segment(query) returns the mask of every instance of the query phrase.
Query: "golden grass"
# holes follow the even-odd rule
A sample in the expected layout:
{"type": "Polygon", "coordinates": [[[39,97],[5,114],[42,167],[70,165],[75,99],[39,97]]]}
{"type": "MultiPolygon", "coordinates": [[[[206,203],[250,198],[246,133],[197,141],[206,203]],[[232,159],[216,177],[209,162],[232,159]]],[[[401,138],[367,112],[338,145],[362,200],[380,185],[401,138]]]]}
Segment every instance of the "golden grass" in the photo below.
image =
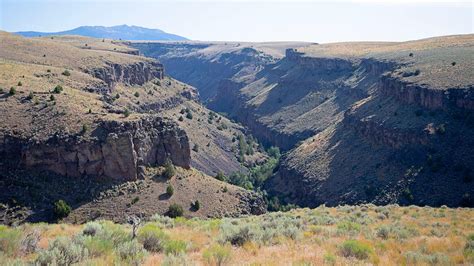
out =
{"type": "MultiPolygon", "coordinates": [[[[468,264],[469,262],[464,253],[467,235],[474,233],[474,211],[470,209],[450,209],[390,206],[386,207],[377,207],[370,205],[362,207],[350,207],[346,206],[335,208],[299,209],[293,210],[280,216],[265,215],[256,217],[242,218],[235,222],[249,221],[257,225],[265,219],[273,219],[273,222],[282,223],[284,219],[296,219],[301,221],[302,238],[294,239],[279,236],[273,244],[266,244],[249,240],[241,246],[232,246],[231,254],[225,261],[227,265],[378,265],[400,265],[413,264],[417,265],[440,264],[468,264]],[[353,257],[343,257],[340,252],[340,244],[353,238],[371,250],[367,259],[357,259],[353,257]],[[344,220],[351,220],[360,225],[360,231],[354,234],[340,229],[337,224],[344,220]],[[391,229],[388,239],[377,237],[377,231],[380,226],[386,226],[391,229]],[[332,217],[334,223],[316,224],[316,220],[324,217],[332,217]],[[389,210],[389,219],[379,219],[378,213],[389,210]],[[444,230],[442,235],[433,234],[433,230],[441,226],[444,230]],[[412,229],[411,235],[403,236],[406,228],[412,229]],[[415,213],[418,218],[412,218],[415,213]]],[[[220,219],[189,219],[179,218],[174,221],[175,227],[162,229],[170,239],[185,241],[188,246],[185,256],[186,260],[198,265],[205,265],[209,262],[202,256],[210,247],[219,243],[221,231],[225,229],[219,225],[220,219]]],[[[60,236],[74,237],[82,233],[83,225],[59,224],[22,225],[29,230],[36,228],[42,232],[38,248],[45,249],[51,241],[60,236]]],[[[86,259],[80,265],[111,265],[118,259],[111,253],[106,256],[86,259]]],[[[160,265],[168,255],[160,253],[149,253],[142,265],[160,265]]],[[[36,255],[20,255],[17,259],[24,261],[33,261],[36,255]]],[[[124,230],[131,230],[127,225],[124,230]]]]}

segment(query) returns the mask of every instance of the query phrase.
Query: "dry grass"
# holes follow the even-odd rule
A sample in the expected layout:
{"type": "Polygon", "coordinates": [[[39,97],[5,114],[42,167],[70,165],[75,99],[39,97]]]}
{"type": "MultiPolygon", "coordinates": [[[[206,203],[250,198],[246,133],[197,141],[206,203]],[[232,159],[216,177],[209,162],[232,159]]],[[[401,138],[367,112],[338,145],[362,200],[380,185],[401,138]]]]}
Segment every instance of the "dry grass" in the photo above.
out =
{"type": "MultiPolygon", "coordinates": [[[[333,208],[320,207],[315,209],[296,209],[287,213],[272,213],[264,215],[230,219],[190,219],[178,218],[174,220],[174,226],[161,228],[169,239],[184,241],[187,247],[185,253],[180,255],[169,255],[162,253],[148,253],[145,259],[140,262],[144,265],[157,265],[166,262],[192,263],[198,265],[215,265],[218,255],[211,250],[219,250],[224,265],[408,265],[449,265],[474,263],[465,250],[468,235],[474,233],[473,209],[459,209],[420,207],[399,207],[394,205],[379,207],[372,205],[361,206],[344,206],[333,208]],[[212,247],[227,245],[221,236],[229,230],[228,223],[234,226],[251,225],[251,237],[241,245],[218,249],[212,247]],[[260,234],[272,227],[287,224],[278,230],[283,230],[291,224],[298,224],[301,237],[294,239],[277,234],[273,236],[272,243],[264,243],[260,234]],[[362,256],[353,257],[342,252],[342,244],[354,239],[357,247],[365,246],[366,250],[362,256]],[[388,229],[388,236],[382,237],[378,232],[383,225],[388,229]],[[353,228],[340,226],[345,223],[353,223],[353,228]],[[432,233],[442,227],[441,234],[432,233]]],[[[56,237],[65,236],[73,238],[81,235],[82,225],[33,224],[20,226],[20,230],[24,228],[41,230],[41,237],[38,247],[44,250],[56,237]]],[[[81,262],[86,265],[103,265],[119,262],[115,254],[112,250],[105,255],[91,258],[81,262]]],[[[5,261],[19,260],[23,262],[35,260],[36,254],[24,255],[5,257],[5,261]]],[[[121,226],[128,233],[131,227],[121,226]]],[[[104,228],[111,225],[104,224],[104,228]]]]}

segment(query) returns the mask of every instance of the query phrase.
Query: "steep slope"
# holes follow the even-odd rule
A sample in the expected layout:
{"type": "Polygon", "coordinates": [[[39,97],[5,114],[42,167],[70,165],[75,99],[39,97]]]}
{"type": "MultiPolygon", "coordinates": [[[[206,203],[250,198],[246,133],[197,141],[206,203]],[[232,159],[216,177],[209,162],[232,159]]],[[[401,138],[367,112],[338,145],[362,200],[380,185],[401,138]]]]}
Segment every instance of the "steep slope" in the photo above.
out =
{"type": "Polygon", "coordinates": [[[167,33],[158,29],[151,29],[137,26],[119,25],[110,27],[98,26],[83,26],[70,30],[58,32],[41,32],[29,31],[17,32],[15,33],[25,37],[35,37],[61,35],[77,35],[95,38],[103,38],[119,40],[171,40],[169,41],[187,40],[186,38],[178,35],[167,33]]]}
{"type": "MultiPolygon", "coordinates": [[[[173,164],[182,168],[182,176],[191,175],[190,184],[209,182],[205,198],[212,201],[222,196],[216,193],[223,184],[219,181],[207,182],[211,179],[205,176],[201,178],[191,167],[213,175],[219,172],[247,171],[238,160],[238,152],[232,150],[232,138],[243,133],[243,128],[221,117],[218,121],[227,125],[225,130],[213,133],[210,125],[201,126],[179,119],[181,109],[193,114],[184,119],[195,121],[207,121],[209,111],[196,102],[198,95],[194,88],[165,76],[163,66],[154,60],[136,55],[136,51],[118,43],[80,37],[26,38],[0,32],[1,47],[0,56],[0,110],[3,114],[0,118],[1,193],[2,213],[14,220],[47,220],[51,218],[51,203],[63,197],[75,208],[86,205],[93,209],[99,202],[96,197],[113,186],[140,180],[150,183],[154,175],[147,174],[170,159],[173,164]],[[17,219],[8,215],[17,215],[16,208],[25,215],[17,219]],[[86,193],[80,189],[86,187],[95,191],[86,193]],[[208,163],[214,157],[220,157],[213,163],[208,163]]],[[[226,213],[236,215],[254,209],[264,210],[263,201],[252,193],[230,186],[228,191],[236,191],[223,198],[226,203],[221,211],[207,206],[202,212],[205,216],[214,216],[226,213]],[[255,202],[247,202],[246,198],[255,198],[255,202]]],[[[149,202],[143,201],[144,212],[148,215],[154,210],[149,202]]],[[[187,199],[200,198],[194,193],[188,193],[187,199]]],[[[189,204],[183,197],[177,197],[185,207],[189,204]]],[[[121,212],[110,207],[116,216],[121,212]]],[[[246,162],[251,165],[254,159],[250,159],[246,162]]],[[[263,153],[260,159],[265,160],[263,153]]]]}
{"type": "Polygon", "coordinates": [[[230,79],[240,82],[246,82],[252,79],[254,74],[259,71],[266,65],[274,62],[278,59],[284,56],[285,49],[289,47],[301,46],[305,43],[298,42],[266,43],[246,43],[224,42],[219,43],[197,42],[132,42],[131,46],[137,48],[146,56],[156,58],[167,65],[168,73],[175,78],[198,88],[202,99],[205,103],[215,97],[221,85],[225,80],[230,79]]]}
{"type": "Polygon", "coordinates": [[[224,112],[249,128],[254,136],[267,145],[276,145],[288,152],[274,177],[266,186],[267,190],[285,201],[307,206],[314,206],[324,203],[333,205],[345,203],[373,202],[383,204],[397,202],[435,205],[446,204],[453,206],[472,205],[473,184],[471,172],[474,168],[472,157],[473,61],[473,35],[441,37],[401,43],[342,43],[304,46],[296,49],[287,49],[284,57],[272,56],[257,45],[228,51],[227,45],[208,44],[204,45],[174,44],[173,53],[168,51],[170,44],[132,44],[144,53],[163,60],[177,78],[194,84],[209,95],[208,106],[215,111],[224,112]],[[217,61],[221,75],[209,77],[209,69],[216,67],[217,61]],[[241,56],[251,52],[260,56],[241,56]],[[207,58],[208,51],[217,51],[207,58]],[[236,58],[230,61],[225,58],[236,58]]]}

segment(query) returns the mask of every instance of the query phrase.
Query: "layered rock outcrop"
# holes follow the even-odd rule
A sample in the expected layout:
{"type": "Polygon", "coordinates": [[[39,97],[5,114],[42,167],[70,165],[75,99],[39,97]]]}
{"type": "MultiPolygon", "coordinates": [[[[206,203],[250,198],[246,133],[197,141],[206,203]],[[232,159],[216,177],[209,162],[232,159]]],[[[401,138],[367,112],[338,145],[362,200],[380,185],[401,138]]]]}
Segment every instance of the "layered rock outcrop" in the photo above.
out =
{"type": "Polygon", "coordinates": [[[113,88],[115,84],[120,83],[131,85],[142,85],[151,80],[156,78],[163,79],[164,75],[164,69],[162,64],[155,61],[144,62],[139,62],[128,64],[124,64],[108,63],[106,67],[91,69],[93,70],[85,70],[85,72],[103,81],[107,84],[109,88],[113,88]]]}
{"type": "Polygon", "coordinates": [[[93,133],[93,139],[83,140],[79,137],[65,136],[56,135],[43,142],[37,143],[11,136],[3,136],[1,140],[0,151],[2,158],[7,158],[29,169],[44,169],[64,176],[77,177],[85,176],[119,180],[134,180],[140,177],[140,166],[163,164],[168,157],[176,165],[186,168],[190,168],[190,151],[188,138],[185,132],[172,122],[150,117],[139,120],[127,122],[109,121],[101,123],[93,133]]]}
{"type": "Polygon", "coordinates": [[[446,110],[452,108],[458,108],[464,110],[474,110],[474,87],[445,89],[445,90],[427,87],[419,84],[414,84],[403,80],[399,77],[388,74],[381,77],[380,85],[382,92],[387,95],[392,96],[405,103],[412,104],[416,104],[424,108],[431,109],[431,110],[442,109],[446,110]]]}

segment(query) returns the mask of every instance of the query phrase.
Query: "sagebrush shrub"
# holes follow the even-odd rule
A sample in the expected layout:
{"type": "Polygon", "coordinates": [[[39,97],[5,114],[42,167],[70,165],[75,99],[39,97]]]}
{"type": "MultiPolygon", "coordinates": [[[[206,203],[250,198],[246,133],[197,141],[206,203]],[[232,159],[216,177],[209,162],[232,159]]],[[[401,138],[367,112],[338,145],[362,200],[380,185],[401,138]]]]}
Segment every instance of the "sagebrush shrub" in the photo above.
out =
{"type": "Polygon", "coordinates": [[[121,260],[129,264],[139,265],[144,259],[147,255],[146,251],[140,243],[136,240],[131,240],[133,241],[129,241],[122,243],[115,248],[115,251],[117,255],[120,259],[121,260]]]}
{"type": "Polygon", "coordinates": [[[173,228],[175,224],[173,219],[167,216],[164,216],[159,214],[155,214],[149,219],[152,221],[156,222],[160,227],[167,228],[173,228]]]}
{"type": "Polygon", "coordinates": [[[173,254],[167,254],[161,264],[161,266],[172,266],[185,265],[183,266],[190,265],[194,265],[188,258],[185,253],[182,253],[177,255],[173,254]]]}
{"type": "Polygon", "coordinates": [[[99,234],[102,233],[103,229],[103,225],[97,222],[88,222],[84,227],[83,231],[82,232],[83,235],[94,236],[99,234]]]}
{"type": "Polygon", "coordinates": [[[360,242],[356,240],[347,240],[339,247],[339,251],[342,256],[347,257],[354,257],[361,260],[369,258],[369,257],[373,252],[373,250],[367,244],[360,242]]]}
{"type": "Polygon", "coordinates": [[[146,225],[139,229],[138,236],[138,241],[143,244],[143,246],[147,251],[154,252],[159,252],[163,250],[167,239],[168,239],[167,235],[161,230],[157,224],[151,223],[146,224],[146,225]]]}
{"type": "Polygon", "coordinates": [[[223,245],[215,244],[203,252],[203,257],[207,262],[210,266],[214,264],[219,266],[223,265],[230,260],[231,256],[231,247],[228,245],[223,245]]]}
{"type": "Polygon", "coordinates": [[[187,243],[181,240],[170,240],[166,242],[165,247],[165,253],[168,254],[178,255],[182,253],[185,253],[187,249],[187,243]]]}
{"type": "Polygon", "coordinates": [[[6,226],[2,225],[0,225],[0,253],[4,253],[10,256],[16,255],[19,251],[21,240],[23,235],[22,231],[16,228],[10,228],[6,226]]]}
{"type": "Polygon", "coordinates": [[[88,258],[89,254],[88,250],[84,246],[73,241],[69,238],[65,237],[58,237],[50,244],[47,250],[40,251],[35,263],[39,265],[71,265],[82,261],[88,258]]]}

